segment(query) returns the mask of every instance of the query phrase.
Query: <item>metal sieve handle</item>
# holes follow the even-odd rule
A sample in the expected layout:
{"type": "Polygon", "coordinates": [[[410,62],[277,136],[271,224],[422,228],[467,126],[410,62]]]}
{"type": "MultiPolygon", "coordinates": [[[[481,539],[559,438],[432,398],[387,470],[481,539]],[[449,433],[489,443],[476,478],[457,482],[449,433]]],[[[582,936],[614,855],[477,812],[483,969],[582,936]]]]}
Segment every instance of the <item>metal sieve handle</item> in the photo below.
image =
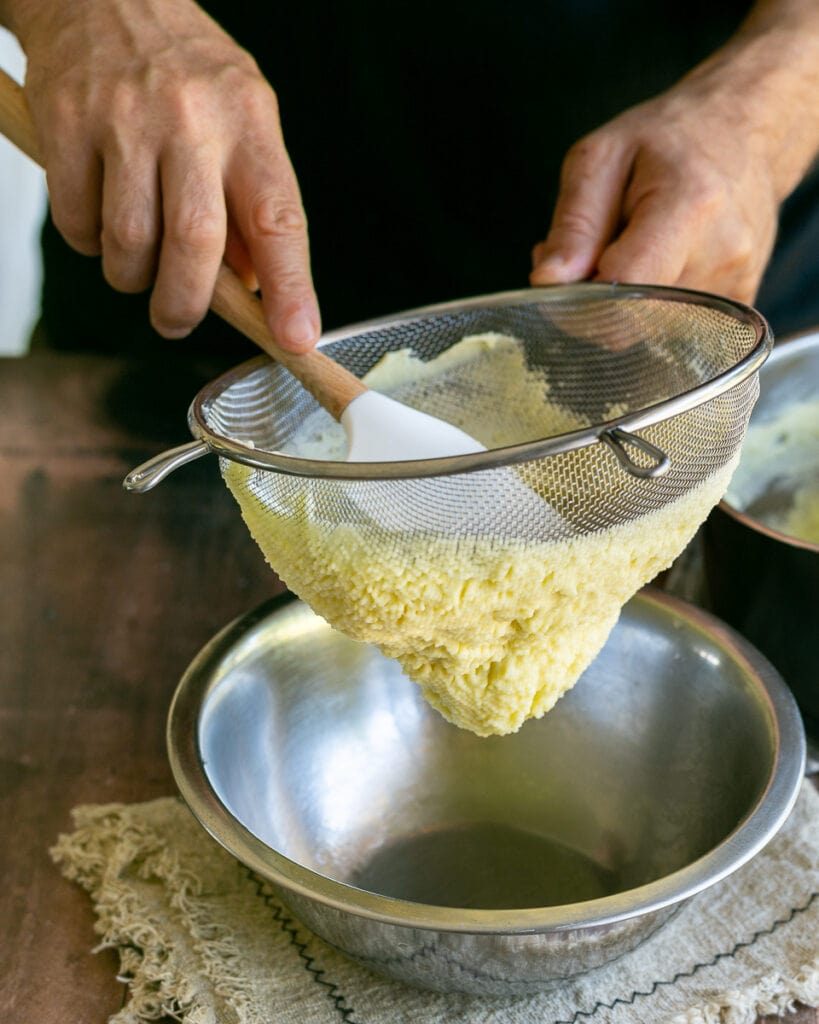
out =
{"type": "Polygon", "coordinates": [[[192,441],[156,455],[130,472],[123,481],[123,487],[130,492],[143,493],[151,489],[177,468],[199,458],[209,451],[208,445],[201,441],[192,441]]]}
{"type": "Polygon", "coordinates": [[[617,427],[601,432],[599,439],[608,445],[615,455],[620,463],[631,475],[642,478],[655,478],[666,474],[671,466],[671,461],[667,454],[656,446],[637,435],[628,432],[617,427]],[[654,462],[647,466],[636,463],[628,453],[626,445],[635,447],[651,458],[654,462]]]}

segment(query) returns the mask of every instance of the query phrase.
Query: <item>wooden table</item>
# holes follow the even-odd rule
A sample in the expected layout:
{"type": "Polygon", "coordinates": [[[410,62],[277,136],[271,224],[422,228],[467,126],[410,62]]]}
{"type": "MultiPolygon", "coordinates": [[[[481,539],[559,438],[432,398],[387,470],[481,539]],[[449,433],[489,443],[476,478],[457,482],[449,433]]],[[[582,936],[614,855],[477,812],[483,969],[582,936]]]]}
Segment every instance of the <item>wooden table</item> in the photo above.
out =
{"type": "MultiPolygon", "coordinates": [[[[69,810],[78,803],[147,800],[174,791],[164,749],[164,718],[174,686],[194,653],[223,625],[281,589],[249,537],[211,457],[184,468],[147,496],[127,495],[120,486],[124,473],[149,455],[186,439],[185,411],[191,397],[217,367],[181,354],[154,367],[110,358],[44,353],[0,364],[0,651],[0,819],[4,841],[0,849],[0,1022],[11,1024],[101,1024],[123,1003],[124,987],[115,980],[118,959],[113,951],[90,955],[95,940],[91,904],[83,890],[63,880],[47,854],[58,833],[70,828],[69,810]]],[[[817,1011],[803,1010],[789,1021],[819,1024],[817,1011]]]]}

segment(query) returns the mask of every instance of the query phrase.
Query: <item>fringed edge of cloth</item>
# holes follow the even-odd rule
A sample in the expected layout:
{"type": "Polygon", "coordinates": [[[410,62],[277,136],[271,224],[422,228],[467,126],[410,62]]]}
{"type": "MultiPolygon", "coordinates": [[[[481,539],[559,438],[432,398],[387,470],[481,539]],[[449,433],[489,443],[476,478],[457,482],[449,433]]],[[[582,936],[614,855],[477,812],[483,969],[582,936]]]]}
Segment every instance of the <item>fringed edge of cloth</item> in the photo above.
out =
{"type": "Polygon", "coordinates": [[[768,1015],[782,1015],[794,1011],[797,1003],[810,1007],[819,1007],[819,954],[811,962],[804,964],[793,978],[776,973],[760,976],[752,987],[742,990],[728,990],[715,993],[705,1002],[671,1018],[667,1024],[754,1024],[758,1017],[768,1015]]]}

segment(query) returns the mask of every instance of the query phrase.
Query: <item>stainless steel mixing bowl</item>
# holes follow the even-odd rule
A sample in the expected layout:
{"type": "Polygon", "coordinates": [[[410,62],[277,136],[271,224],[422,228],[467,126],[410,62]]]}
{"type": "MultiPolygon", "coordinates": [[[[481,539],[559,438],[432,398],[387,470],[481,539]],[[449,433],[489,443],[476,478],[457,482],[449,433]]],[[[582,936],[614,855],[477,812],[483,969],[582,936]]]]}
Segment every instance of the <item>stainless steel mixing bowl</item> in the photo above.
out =
{"type": "MultiPolygon", "coordinates": [[[[819,644],[816,640],[817,610],[819,603],[819,545],[787,535],[771,525],[794,504],[796,487],[811,483],[810,477],[779,476],[774,468],[759,477],[765,482],[750,504],[740,505],[728,495],[712,513],[704,531],[705,566],[710,604],[716,614],[736,628],[772,661],[796,696],[819,758],[819,644]]],[[[760,374],[760,398],[751,417],[751,426],[777,420],[795,403],[815,401],[819,389],[819,327],[780,341],[760,374]]],[[[780,464],[780,452],[771,451],[770,467],[780,464]]],[[[814,479],[819,466],[819,453],[815,454],[814,479]]]]}
{"type": "Polygon", "coordinates": [[[393,661],[336,633],[299,602],[269,604],[228,627],[199,654],[180,683],[169,716],[170,761],[182,795],[206,829],[238,859],[275,885],[299,919],[337,948],[374,970],[424,987],[487,994],[526,994],[600,965],[637,946],[695,893],[720,880],[758,852],[780,828],[794,803],[803,769],[804,737],[796,704],[770,665],[741,638],[707,615],[658,593],[631,600],[602,653],[553,711],[509,737],[481,739],[448,724],[424,702],[393,661]]]}

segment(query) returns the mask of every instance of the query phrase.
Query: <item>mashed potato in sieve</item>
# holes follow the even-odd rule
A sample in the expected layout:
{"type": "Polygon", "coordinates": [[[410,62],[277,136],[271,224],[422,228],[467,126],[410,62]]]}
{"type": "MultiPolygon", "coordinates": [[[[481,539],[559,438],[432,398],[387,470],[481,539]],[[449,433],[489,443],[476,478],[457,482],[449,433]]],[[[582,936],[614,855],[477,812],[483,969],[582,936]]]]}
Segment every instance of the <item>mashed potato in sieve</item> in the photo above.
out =
{"type": "MultiPolygon", "coordinates": [[[[308,484],[293,480],[289,498],[272,497],[263,471],[226,461],[222,471],[254,538],[281,579],[331,625],[356,640],[377,645],[386,655],[396,658],[427,699],[448,720],[481,736],[514,732],[529,718],[542,716],[572,686],[603,645],[625,603],[640,586],[670,564],[726,489],[734,464],[728,465],[674,502],[627,523],[583,536],[568,527],[557,539],[534,541],[505,536],[502,529],[480,530],[480,517],[493,513],[476,508],[474,536],[445,536],[409,520],[373,530],[365,517],[322,508],[308,484]]],[[[447,384],[447,375],[457,368],[458,381],[491,388],[495,408],[506,410],[503,417],[466,403],[458,425],[490,447],[568,431],[581,425],[573,413],[546,399],[543,377],[527,372],[520,345],[512,338],[491,334],[466,338],[436,359],[423,363],[406,352],[388,354],[365,378],[368,384],[422,409],[424,392],[447,384]]],[[[304,422],[288,450],[313,458],[344,458],[344,432],[321,410],[304,422]]],[[[526,503],[544,500],[527,488],[526,503]]],[[[546,505],[544,521],[555,515],[546,505]]]]}

